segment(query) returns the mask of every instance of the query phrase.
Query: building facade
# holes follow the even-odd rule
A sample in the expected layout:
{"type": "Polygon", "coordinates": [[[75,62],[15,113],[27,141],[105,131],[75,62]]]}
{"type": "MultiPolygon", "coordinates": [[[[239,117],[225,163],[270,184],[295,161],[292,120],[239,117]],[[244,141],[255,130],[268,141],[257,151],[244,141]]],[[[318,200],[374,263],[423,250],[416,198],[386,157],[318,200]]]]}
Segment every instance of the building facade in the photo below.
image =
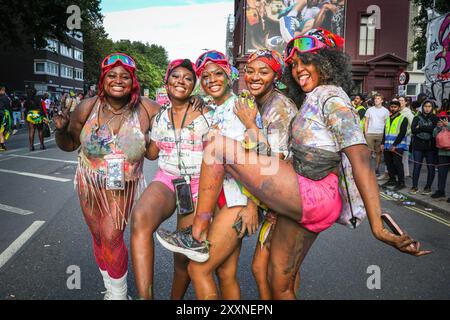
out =
{"type": "MultiPolygon", "coordinates": [[[[405,71],[411,72],[411,81],[415,86],[406,87],[405,93],[414,97],[421,90],[420,83],[424,81],[423,74],[412,61],[413,56],[409,48],[410,43],[414,35],[411,26],[415,11],[410,0],[329,0],[325,1],[317,0],[305,0],[308,8],[298,14],[308,14],[314,18],[314,9],[318,12],[327,5],[335,7],[334,11],[340,14],[335,14],[324,12],[330,16],[321,22],[325,28],[331,28],[334,32],[339,33],[345,38],[345,51],[351,58],[353,79],[355,83],[354,92],[360,92],[368,94],[375,92],[381,93],[388,99],[399,93],[399,75],[405,71]]],[[[261,2],[249,0],[235,0],[235,24],[233,48],[233,59],[241,71],[249,52],[244,51],[249,45],[245,43],[249,38],[248,33],[253,31],[261,20],[267,26],[272,14],[278,10],[280,16],[293,5],[302,0],[265,0],[266,8],[259,8],[261,2]]],[[[282,37],[277,37],[276,33],[266,30],[266,46],[281,42],[285,45],[286,41],[282,30],[282,37]]],[[[243,79],[239,84],[240,89],[244,86],[243,79]]],[[[284,28],[280,18],[279,28],[284,28]]],[[[303,20],[299,25],[305,24],[303,20]]]]}
{"type": "Polygon", "coordinates": [[[62,93],[71,91],[80,92],[84,92],[84,76],[83,39],[81,33],[77,33],[69,36],[69,42],[71,43],[66,45],[55,40],[47,39],[48,44],[46,48],[38,50],[31,47],[23,49],[12,49],[8,51],[0,52],[0,82],[5,84],[10,92],[15,92],[18,94],[24,94],[27,88],[35,88],[38,94],[42,94],[46,92],[55,97],[59,97],[62,93]]]}

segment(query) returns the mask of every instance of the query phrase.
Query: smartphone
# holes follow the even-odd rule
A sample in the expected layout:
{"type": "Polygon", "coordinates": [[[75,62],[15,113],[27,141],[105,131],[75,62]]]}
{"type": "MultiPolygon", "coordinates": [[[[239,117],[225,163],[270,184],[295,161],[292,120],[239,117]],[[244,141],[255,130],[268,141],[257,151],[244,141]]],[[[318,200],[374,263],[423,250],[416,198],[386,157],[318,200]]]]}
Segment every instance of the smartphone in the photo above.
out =
{"type": "Polygon", "coordinates": [[[382,214],[381,217],[384,222],[389,228],[393,233],[399,236],[403,235],[403,231],[401,229],[398,225],[389,214],[382,214]]]}
{"type": "Polygon", "coordinates": [[[194,206],[190,184],[183,178],[181,178],[172,180],[173,185],[174,185],[176,200],[177,207],[177,211],[179,215],[186,215],[194,212],[194,206]]]}

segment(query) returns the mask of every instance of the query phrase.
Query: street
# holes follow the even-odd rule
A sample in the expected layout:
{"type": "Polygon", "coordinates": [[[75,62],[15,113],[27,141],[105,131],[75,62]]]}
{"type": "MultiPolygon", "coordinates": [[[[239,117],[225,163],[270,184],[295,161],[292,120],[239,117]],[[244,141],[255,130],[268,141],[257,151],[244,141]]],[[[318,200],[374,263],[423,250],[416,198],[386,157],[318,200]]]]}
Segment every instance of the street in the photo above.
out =
{"type": "MultiPolygon", "coordinates": [[[[56,147],[53,134],[46,142],[47,150],[39,150],[38,143],[34,152],[28,152],[28,129],[21,129],[17,135],[11,137],[8,143],[9,151],[0,154],[0,299],[40,299],[95,300],[102,299],[103,283],[92,253],[91,238],[81,212],[72,179],[76,168],[76,152],[66,153],[56,147]],[[73,266],[79,267],[81,274],[81,287],[70,290],[67,285],[73,266]]],[[[431,255],[417,258],[403,254],[373,238],[367,220],[354,231],[337,224],[319,236],[305,260],[301,272],[301,285],[298,299],[450,299],[450,213],[430,212],[419,206],[407,207],[389,196],[382,194],[383,211],[390,213],[407,233],[421,242],[423,248],[434,251],[431,255]],[[381,274],[377,288],[372,288],[370,278],[378,266],[381,274]]],[[[169,299],[172,277],[172,255],[156,242],[154,291],[156,299],[169,299]]],[[[243,241],[238,275],[241,288],[242,299],[258,299],[257,289],[251,273],[251,262],[257,236],[243,241]]],[[[130,256],[128,278],[129,294],[133,299],[137,298],[130,256]]],[[[157,167],[157,162],[146,161],[144,167],[147,182],[151,181],[157,167]]],[[[169,229],[175,229],[175,215],[162,225],[169,229]]],[[[191,285],[185,298],[189,300],[195,299],[191,285]]],[[[125,235],[129,248],[129,227],[125,235]]]]}

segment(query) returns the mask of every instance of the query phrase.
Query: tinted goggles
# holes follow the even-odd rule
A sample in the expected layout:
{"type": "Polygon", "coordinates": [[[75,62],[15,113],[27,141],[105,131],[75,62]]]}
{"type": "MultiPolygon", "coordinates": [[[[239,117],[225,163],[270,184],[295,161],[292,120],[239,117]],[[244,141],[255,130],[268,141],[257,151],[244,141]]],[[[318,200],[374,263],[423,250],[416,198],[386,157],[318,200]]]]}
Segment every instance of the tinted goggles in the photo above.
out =
{"type": "Polygon", "coordinates": [[[215,62],[228,63],[227,57],[222,53],[214,50],[203,53],[199,58],[198,58],[195,64],[196,69],[198,70],[202,68],[208,61],[215,62]]]}
{"type": "Polygon", "coordinates": [[[327,47],[326,45],[316,38],[311,36],[301,36],[292,39],[287,45],[285,51],[285,63],[289,63],[296,52],[301,53],[313,52],[321,49],[327,47]]]}
{"type": "Polygon", "coordinates": [[[102,63],[100,67],[105,68],[114,64],[118,61],[125,65],[135,69],[136,67],[135,61],[129,56],[125,54],[119,53],[113,53],[105,58],[102,63]]]}

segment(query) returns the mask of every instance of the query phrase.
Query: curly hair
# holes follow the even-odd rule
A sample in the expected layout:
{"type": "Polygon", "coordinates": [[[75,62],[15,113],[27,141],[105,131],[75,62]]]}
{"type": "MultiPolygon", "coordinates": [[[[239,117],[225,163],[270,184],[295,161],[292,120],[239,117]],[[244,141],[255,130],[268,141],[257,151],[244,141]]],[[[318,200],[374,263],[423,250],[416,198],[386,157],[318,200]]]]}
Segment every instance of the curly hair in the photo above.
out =
{"type": "MultiPolygon", "coordinates": [[[[315,53],[304,53],[298,55],[302,62],[307,65],[312,64],[316,67],[319,73],[320,85],[334,85],[342,88],[346,92],[350,92],[353,87],[353,83],[351,73],[351,68],[350,57],[343,52],[333,48],[326,48],[320,50],[315,53]]],[[[299,109],[302,105],[306,95],[301,88],[292,75],[292,65],[290,64],[285,69],[283,76],[283,81],[287,86],[287,94],[296,104],[299,109]]]]}

